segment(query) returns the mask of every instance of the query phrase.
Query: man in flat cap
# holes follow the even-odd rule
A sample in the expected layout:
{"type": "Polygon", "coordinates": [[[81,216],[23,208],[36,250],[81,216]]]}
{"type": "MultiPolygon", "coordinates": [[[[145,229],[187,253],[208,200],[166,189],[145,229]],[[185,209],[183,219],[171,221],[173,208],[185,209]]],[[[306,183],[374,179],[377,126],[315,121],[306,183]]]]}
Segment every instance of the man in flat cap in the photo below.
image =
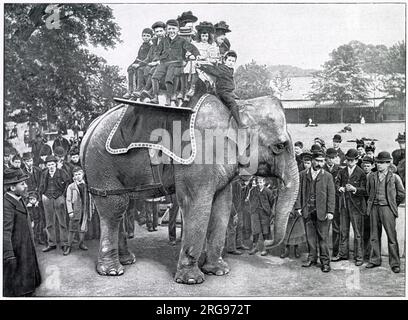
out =
{"type": "Polygon", "coordinates": [[[366,203],[365,199],[366,193],[366,176],[363,170],[358,165],[359,152],[355,149],[349,149],[346,154],[346,160],[347,166],[339,171],[336,180],[336,188],[340,196],[340,218],[341,234],[339,254],[331,260],[335,262],[349,259],[349,250],[350,222],[352,226],[354,234],[354,258],[356,266],[362,266],[364,254],[363,251],[363,219],[366,212],[366,203]]]}
{"type": "Polygon", "coordinates": [[[58,161],[56,157],[51,155],[46,157],[46,165],[47,169],[42,172],[41,180],[39,189],[39,193],[42,199],[45,214],[47,238],[48,238],[48,243],[47,247],[43,249],[43,252],[47,252],[56,249],[57,245],[56,234],[56,221],[57,219],[60,233],[60,239],[62,250],[65,251],[68,244],[67,213],[66,214],[65,196],[66,190],[71,180],[65,171],[57,168],[57,163],[58,161]]]}
{"type": "Polygon", "coordinates": [[[166,101],[166,105],[170,105],[173,101],[174,106],[177,99],[174,88],[173,82],[176,74],[183,65],[184,59],[194,60],[199,54],[198,49],[193,45],[178,35],[179,29],[179,24],[177,20],[171,19],[166,22],[166,32],[167,34],[158,46],[156,54],[156,60],[160,60],[160,63],[157,67],[152,77],[153,98],[150,102],[157,104],[158,102],[159,84],[161,79],[165,77],[165,82],[167,94],[166,101]]]}
{"type": "Polygon", "coordinates": [[[140,96],[139,92],[141,92],[145,84],[144,72],[144,68],[146,67],[145,59],[146,59],[150,50],[152,44],[151,41],[153,34],[153,30],[149,28],[145,28],[142,32],[142,44],[139,48],[137,56],[134,62],[129,66],[127,70],[128,74],[128,91],[124,98],[127,99],[131,97],[136,93],[136,99],[140,96]],[[136,81],[136,87],[134,86],[136,81]]]}
{"type": "Polygon", "coordinates": [[[321,267],[322,272],[330,272],[330,253],[328,244],[330,223],[333,218],[335,207],[335,188],[332,175],[323,169],[325,162],[325,155],[323,151],[313,153],[312,167],[301,172],[300,175],[300,186],[298,198],[295,204],[295,210],[303,216],[305,223],[306,235],[308,246],[308,259],[303,263],[302,267],[310,267],[317,264],[318,256],[318,249],[319,247],[321,267]]]}
{"type": "Polygon", "coordinates": [[[3,182],[6,192],[4,196],[3,213],[3,294],[7,297],[32,296],[35,290],[41,283],[41,277],[36,254],[32,230],[27,208],[23,200],[28,195],[26,181],[29,177],[20,169],[8,169],[4,170],[3,182]]]}
{"type": "Polygon", "coordinates": [[[405,199],[405,189],[399,176],[391,172],[390,167],[392,160],[391,156],[388,152],[384,151],[379,153],[375,160],[378,171],[369,175],[367,185],[368,200],[367,203],[367,213],[370,217],[371,233],[370,241],[371,247],[369,262],[365,268],[373,268],[381,265],[381,239],[382,227],[386,231],[388,242],[388,247],[389,263],[391,268],[394,273],[400,273],[400,260],[396,229],[396,219],[398,216],[398,207],[405,199]]]}

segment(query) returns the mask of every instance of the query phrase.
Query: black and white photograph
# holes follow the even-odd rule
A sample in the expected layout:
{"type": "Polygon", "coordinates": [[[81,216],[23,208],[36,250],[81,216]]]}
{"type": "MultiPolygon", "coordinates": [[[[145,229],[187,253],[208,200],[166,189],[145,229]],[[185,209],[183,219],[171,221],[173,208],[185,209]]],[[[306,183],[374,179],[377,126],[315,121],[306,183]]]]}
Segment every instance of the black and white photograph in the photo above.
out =
{"type": "MultiPolygon", "coordinates": [[[[3,197],[1,201],[2,287],[1,300],[98,299],[290,299],[406,299],[406,162],[406,2],[234,2],[228,1],[168,2],[1,2],[1,70],[3,139],[1,148],[3,197]]],[[[181,315],[187,319],[198,310],[174,309],[165,305],[154,310],[156,315],[181,315]]],[[[241,309],[207,306],[206,314],[248,314],[243,302],[241,309]]]]}

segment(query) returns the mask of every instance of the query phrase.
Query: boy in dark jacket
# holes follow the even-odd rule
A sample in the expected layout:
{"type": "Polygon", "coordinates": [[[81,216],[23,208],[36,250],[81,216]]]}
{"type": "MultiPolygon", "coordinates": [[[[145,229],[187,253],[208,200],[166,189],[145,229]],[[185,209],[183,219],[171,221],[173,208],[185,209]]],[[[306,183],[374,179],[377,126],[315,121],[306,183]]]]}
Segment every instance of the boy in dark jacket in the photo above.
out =
{"type": "Polygon", "coordinates": [[[217,94],[221,100],[231,111],[232,115],[236,121],[240,129],[245,129],[249,127],[242,123],[239,113],[237,104],[235,100],[233,92],[235,89],[235,85],[233,76],[234,72],[234,67],[237,57],[236,52],[231,50],[226,53],[223,61],[224,63],[216,66],[208,65],[203,65],[199,66],[200,69],[207,73],[216,77],[216,88],[217,94]]]}
{"type": "Polygon", "coordinates": [[[152,78],[153,96],[152,103],[158,104],[159,82],[164,76],[167,93],[166,105],[170,105],[172,100],[174,104],[177,99],[174,89],[173,83],[176,73],[183,65],[184,59],[194,60],[199,54],[198,49],[193,45],[178,35],[179,27],[177,20],[169,19],[166,24],[166,30],[167,34],[159,44],[156,53],[156,58],[153,60],[160,60],[160,64],[157,66],[152,78]]]}
{"type": "Polygon", "coordinates": [[[38,197],[37,192],[33,191],[31,191],[28,195],[28,199],[27,208],[29,215],[31,221],[33,225],[33,230],[35,243],[37,243],[43,245],[45,244],[45,236],[44,231],[45,225],[43,220],[41,216],[41,209],[39,205],[38,197]]]}
{"type": "Polygon", "coordinates": [[[138,54],[134,62],[127,68],[128,74],[128,93],[123,98],[130,98],[135,90],[134,86],[135,82],[135,76],[137,85],[136,90],[138,93],[143,89],[144,85],[144,69],[147,65],[144,61],[147,57],[152,44],[151,41],[153,34],[153,30],[149,28],[145,28],[142,32],[142,38],[143,42],[139,49],[138,54]]]}

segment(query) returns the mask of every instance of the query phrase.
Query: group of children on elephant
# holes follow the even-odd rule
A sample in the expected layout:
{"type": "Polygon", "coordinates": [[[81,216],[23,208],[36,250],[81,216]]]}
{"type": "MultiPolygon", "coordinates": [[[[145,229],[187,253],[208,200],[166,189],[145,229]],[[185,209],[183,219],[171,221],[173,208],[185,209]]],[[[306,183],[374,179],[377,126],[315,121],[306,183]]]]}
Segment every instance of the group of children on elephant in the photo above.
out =
{"type": "Polygon", "coordinates": [[[158,104],[160,83],[163,79],[166,89],[166,105],[175,107],[189,101],[194,96],[198,79],[204,82],[208,92],[214,88],[219,98],[230,110],[239,127],[246,128],[240,118],[234,93],[235,85],[233,76],[235,63],[237,58],[236,52],[230,49],[230,43],[225,34],[232,31],[224,21],[214,24],[204,21],[195,26],[196,34],[193,27],[198,18],[193,15],[191,10],[183,13],[176,19],[170,19],[165,23],[161,21],[155,22],[151,28],[145,28],[142,32],[142,38],[143,42],[138,52],[138,56],[128,69],[128,77],[129,81],[128,92],[124,97],[128,99],[138,99],[152,103],[158,104]]]}

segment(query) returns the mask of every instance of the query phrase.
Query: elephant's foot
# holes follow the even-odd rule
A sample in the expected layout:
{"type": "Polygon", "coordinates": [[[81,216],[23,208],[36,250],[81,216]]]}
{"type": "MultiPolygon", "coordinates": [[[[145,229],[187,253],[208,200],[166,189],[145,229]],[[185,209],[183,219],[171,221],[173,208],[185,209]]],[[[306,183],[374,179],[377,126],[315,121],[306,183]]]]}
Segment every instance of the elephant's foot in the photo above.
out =
{"type": "Polygon", "coordinates": [[[120,263],[123,265],[127,265],[134,264],[136,262],[136,258],[134,254],[132,252],[128,251],[127,254],[120,254],[119,259],[120,263]]]}
{"type": "Polygon", "coordinates": [[[119,261],[118,252],[117,250],[113,249],[111,251],[99,256],[98,261],[96,267],[97,272],[101,275],[108,276],[119,276],[123,274],[124,274],[124,268],[119,261]]]}
{"type": "Polygon", "coordinates": [[[225,275],[229,273],[230,270],[228,264],[221,258],[218,259],[218,260],[214,262],[210,262],[208,261],[201,267],[202,271],[206,274],[213,274],[219,276],[225,275]]]}
{"type": "Polygon", "coordinates": [[[195,265],[187,267],[178,268],[178,269],[175,276],[175,280],[177,283],[192,284],[199,284],[203,282],[205,280],[204,275],[200,270],[196,264],[195,265]]]}

